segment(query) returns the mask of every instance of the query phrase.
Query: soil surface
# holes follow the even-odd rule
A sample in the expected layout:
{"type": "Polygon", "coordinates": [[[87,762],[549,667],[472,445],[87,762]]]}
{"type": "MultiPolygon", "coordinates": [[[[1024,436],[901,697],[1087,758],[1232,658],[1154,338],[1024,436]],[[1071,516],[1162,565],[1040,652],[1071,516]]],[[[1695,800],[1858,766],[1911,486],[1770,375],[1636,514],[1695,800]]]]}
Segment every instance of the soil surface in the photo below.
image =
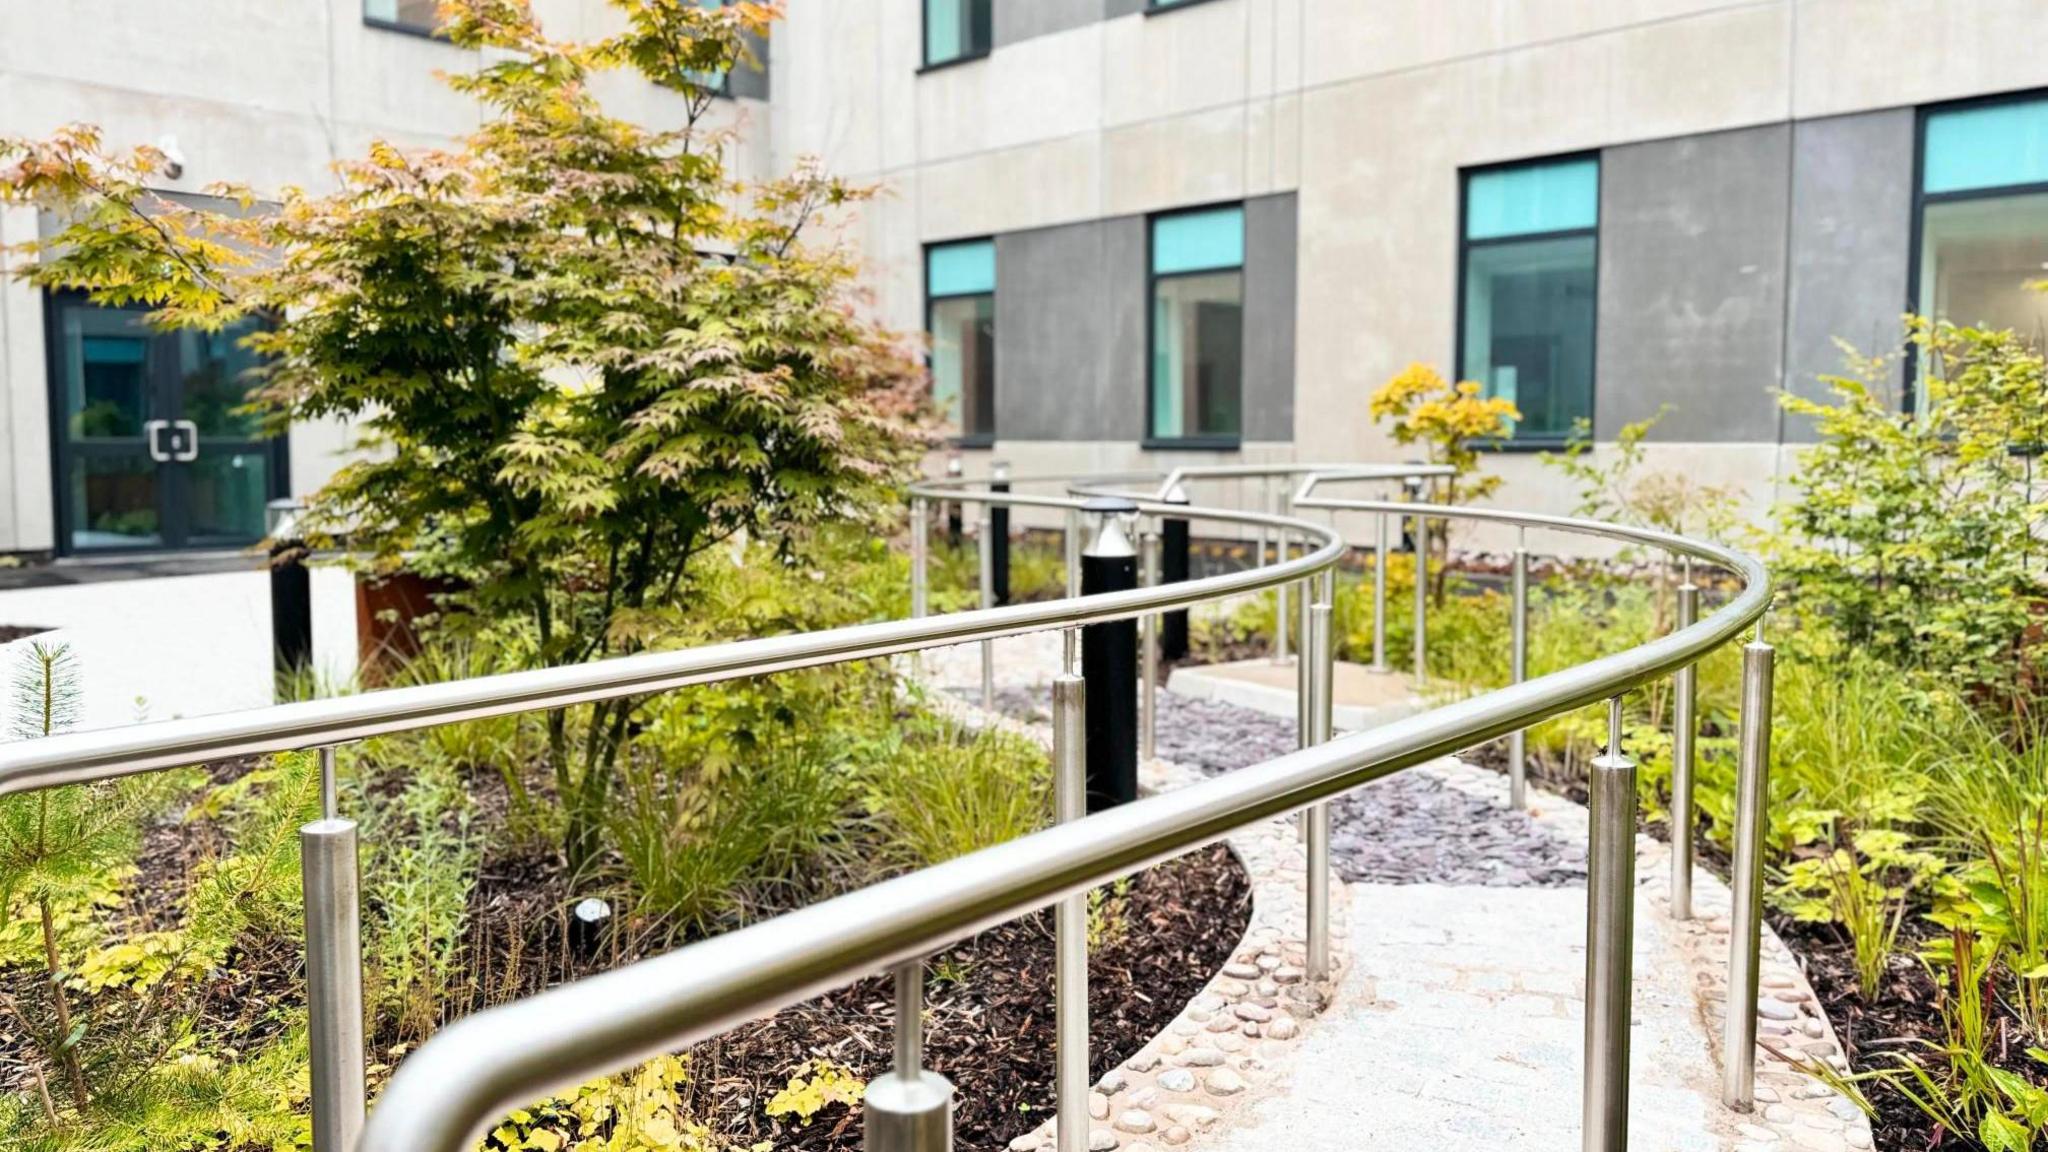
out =
{"type": "Polygon", "coordinates": [[[49,630],[45,628],[34,626],[0,625],[0,644],[36,635],[49,630]]]}
{"type": "MultiPolygon", "coordinates": [[[[1054,939],[1050,915],[1042,913],[983,933],[932,959],[927,980],[927,1062],[956,1085],[956,1147],[997,1152],[1051,1115],[1054,1107],[1054,939]]],[[[1091,1081],[1130,1057],[1173,1020],[1231,955],[1249,922],[1250,892],[1245,874],[1228,849],[1218,844],[1139,874],[1120,891],[1106,888],[1090,917],[1089,1010],[1091,1081]]],[[[786,1084],[790,1070],[807,1059],[824,1058],[845,1064],[864,1080],[889,1070],[893,1038],[893,985],[888,977],[874,977],[729,1032],[692,1051],[691,1111],[725,1137],[740,1143],[771,1139],[777,1149],[856,1152],[863,1133],[856,1110],[830,1106],[806,1125],[766,1118],[763,1104],[786,1084]]]]}

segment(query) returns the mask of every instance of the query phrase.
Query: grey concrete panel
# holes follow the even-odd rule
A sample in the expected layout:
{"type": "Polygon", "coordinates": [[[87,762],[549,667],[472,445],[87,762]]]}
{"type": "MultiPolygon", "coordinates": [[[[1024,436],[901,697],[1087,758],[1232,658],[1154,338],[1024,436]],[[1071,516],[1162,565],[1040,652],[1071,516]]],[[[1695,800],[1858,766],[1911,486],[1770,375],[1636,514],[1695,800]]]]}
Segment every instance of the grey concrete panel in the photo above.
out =
{"type": "Polygon", "coordinates": [[[1102,14],[1104,19],[1111,19],[1139,13],[1145,10],[1148,5],[1148,0],[1102,0],[1102,14]]]}
{"type": "Polygon", "coordinates": [[[1244,440],[1291,442],[1294,438],[1294,407],[1298,211],[1295,193],[1251,199],[1246,202],[1245,301],[1244,440]]]}
{"type": "Polygon", "coordinates": [[[996,346],[996,433],[999,440],[1136,440],[1141,434],[1144,416],[1145,222],[1142,217],[1126,217],[1003,234],[997,237],[996,346]]]}
{"type": "MultiPolygon", "coordinates": [[[[1818,377],[1842,373],[1845,364],[1836,339],[1846,341],[1866,355],[1899,347],[1902,337],[1900,315],[1908,299],[1915,119],[1913,109],[1892,110],[1806,121],[1795,126],[1787,390],[1802,396],[1826,395],[1818,377]]],[[[1787,417],[1786,439],[1809,440],[1815,436],[1809,420],[1787,417]]],[[[1888,383],[1897,396],[1902,383],[1899,363],[1894,362],[1888,383]]]]}
{"type": "Polygon", "coordinates": [[[994,0],[992,39],[995,48],[1026,39],[1087,25],[1104,19],[1104,0],[994,0]]]}
{"type": "Polygon", "coordinates": [[[1655,439],[1698,442],[1774,441],[1779,425],[1775,390],[1780,386],[1785,318],[1786,220],[1789,196],[1789,125],[1777,125],[1609,148],[1602,154],[1597,361],[1594,426],[1598,439],[1610,439],[1625,425],[1669,408],[1655,439]]]}

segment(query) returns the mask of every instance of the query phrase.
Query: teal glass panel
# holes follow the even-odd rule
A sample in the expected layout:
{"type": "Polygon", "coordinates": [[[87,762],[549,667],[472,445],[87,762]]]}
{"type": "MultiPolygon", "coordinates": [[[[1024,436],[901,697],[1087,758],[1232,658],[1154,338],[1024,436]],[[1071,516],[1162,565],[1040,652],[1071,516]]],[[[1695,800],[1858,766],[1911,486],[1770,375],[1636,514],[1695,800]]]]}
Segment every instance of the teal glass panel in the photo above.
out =
{"type": "Polygon", "coordinates": [[[1467,181],[1466,235],[1471,241],[1597,227],[1598,220],[1599,165],[1597,159],[1583,159],[1490,170],[1471,175],[1467,181]]]}
{"type": "Polygon", "coordinates": [[[1242,267],[1244,255],[1244,209],[1235,207],[1185,213],[1156,218],[1153,222],[1152,247],[1152,269],[1155,275],[1168,275],[1188,272],[1242,267]]]}
{"type": "Polygon", "coordinates": [[[927,295],[933,298],[994,292],[995,286],[995,249],[992,241],[973,241],[935,246],[927,252],[927,295]]]}
{"type": "Polygon", "coordinates": [[[2048,99],[1965,108],[1930,114],[1926,120],[1922,186],[1928,194],[2048,183],[2048,99]]]}
{"type": "Polygon", "coordinates": [[[1481,383],[1487,395],[1515,403],[1521,417],[1512,434],[1523,439],[1565,440],[1577,421],[1592,416],[1595,358],[1596,267],[1594,237],[1580,235],[1547,237],[1471,247],[1466,256],[1461,375],[1481,383]]]}
{"type": "Polygon", "coordinates": [[[925,0],[925,60],[927,64],[944,63],[963,55],[961,19],[962,14],[959,0],[925,0]]]}

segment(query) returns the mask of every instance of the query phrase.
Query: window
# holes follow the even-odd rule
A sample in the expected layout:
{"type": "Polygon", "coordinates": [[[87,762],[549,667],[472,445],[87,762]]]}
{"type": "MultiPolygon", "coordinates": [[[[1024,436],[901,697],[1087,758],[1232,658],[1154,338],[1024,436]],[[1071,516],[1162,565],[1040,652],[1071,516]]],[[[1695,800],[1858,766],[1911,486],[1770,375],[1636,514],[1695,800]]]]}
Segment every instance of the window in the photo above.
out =
{"type": "Polygon", "coordinates": [[[1244,213],[1241,206],[1160,215],[1150,221],[1149,439],[1199,445],[1235,446],[1242,430],[1244,213]]]}
{"type": "Polygon", "coordinates": [[[440,24],[437,11],[439,0],[363,0],[364,22],[376,26],[431,35],[435,34],[440,24]]]}
{"type": "Polygon", "coordinates": [[[2048,97],[2027,98],[1929,110],[1922,116],[1917,281],[1912,308],[1920,314],[1971,326],[2010,329],[2039,341],[2048,335],[2048,296],[2026,287],[2048,275],[2048,97]]]}
{"type": "Polygon", "coordinates": [[[1560,442],[1571,435],[1577,420],[1591,420],[1595,360],[1596,274],[1599,168],[1597,158],[1584,158],[1474,170],[1466,174],[1463,198],[1458,378],[1480,381],[1487,395],[1511,400],[1522,415],[1512,434],[1517,441],[1560,442]]]}
{"type": "Polygon", "coordinates": [[[991,443],[994,437],[995,337],[995,246],[990,239],[929,246],[926,253],[926,321],[931,340],[930,362],[935,402],[959,430],[962,443],[991,443]]]}
{"type": "Polygon", "coordinates": [[[987,55],[992,45],[991,0],[924,0],[924,32],[925,42],[924,63],[927,68],[987,55]]]}

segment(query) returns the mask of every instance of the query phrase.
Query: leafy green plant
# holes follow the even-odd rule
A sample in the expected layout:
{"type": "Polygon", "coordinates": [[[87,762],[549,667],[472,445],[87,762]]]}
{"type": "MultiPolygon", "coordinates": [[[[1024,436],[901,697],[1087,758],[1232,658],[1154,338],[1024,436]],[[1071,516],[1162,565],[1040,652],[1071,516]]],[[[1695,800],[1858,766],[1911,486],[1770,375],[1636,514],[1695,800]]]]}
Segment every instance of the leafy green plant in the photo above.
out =
{"type": "Polygon", "coordinates": [[[906,732],[890,737],[889,750],[875,757],[864,783],[864,800],[890,863],[906,867],[934,864],[1031,833],[1048,825],[1051,815],[1051,773],[1045,751],[1026,739],[993,729],[970,733],[951,723],[922,715],[905,723],[906,732]]]}
{"type": "Polygon", "coordinates": [[[2013,448],[2048,443],[2048,385],[2039,348],[2011,331],[1986,331],[1908,317],[1907,335],[1917,351],[1924,410],[1903,416],[1885,386],[1890,361],[1850,355],[1850,373],[1829,379],[1830,400],[1783,396],[1786,411],[1812,420],[1821,438],[1791,474],[1792,496],[1776,512],[1781,531],[1771,540],[1775,570],[1788,585],[1792,607],[1806,621],[1838,631],[1845,644],[1899,668],[1919,669],[2010,714],[2037,673],[2035,625],[2044,605],[2039,534],[2044,503],[2031,456],[2013,448]]]}
{"type": "MultiPolygon", "coordinates": [[[[527,5],[496,0],[448,0],[441,33],[483,62],[448,82],[483,108],[482,126],[457,149],[409,154],[380,141],[363,160],[339,164],[334,192],[229,190],[246,203],[274,199],[277,211],[211,215],[153,192],[166,160],[155,148],[110,155],[92,128],[66,128],[45,141],[0,141],[0,200],[62,209],[67,225],[14,266],[40,286],[82,290],[104,304],[143,303],[163,325],[216,329],[250,315],[277,318],[247,343],[269,361],[260,403],[270,424],[339,417],[361,431],[364,448],[315,497],[303,523],[316,546],[339,540],[379,570],[402,567],[459,583],[454,603],[489,620],[516,620],[533,633],[532,666],[574,663],[659,646],[691,618],[687,578],[695,562],[729,541],[748,537],[786,548],[821,523],[878,523],[919,448],[924,378],[904,341],[874,326],[853,299],[854,265],[834,248],[803,243],[811,222],[869,194],[803,166],[785,179],[740,183],[725,170],[729,139],[702,122],[720,91],[713,79],[740,62],[780,9],[768,3],[719,5],[623,0],[611,34],[588,44],[550,40],[527,5]],[[597,95],[624,69],[671,92],[674,114],[657,130],[606,113],[597,95]]],[[[589,705],[573,741],[567,714],[547,717],[547,742],[570,868],[582,873],[598,862],[612,785],[638,701],[627,697],[589,705]]]]}
{"type": "Polygon", "coordinates": [[[820,1112],[831,1105],[850,1107],[861,1102],[866,1083],[844,1064],[824,1058],[814,1058],[799,1065],[792,1073],[786,1086],[771,1097],[764,1110],[768,1117],[792,1116],[799,1127],[806,1125],[820,1112]]]}
{"type": "Polygon", "coordinates": [[[1798,920],[1837,924],[1849,938],[1853,950],[1859,990],[1867,1002],[1876,998],[1906,914],[1910,897],[1941,871],[1941,861],[1936,855],[1913,848],[1906,833],[1885,829],[1866,829],[1853,835],[1849,845],[1793,862],[1786,868],[1776,896],[1780,905],[1798,920]]]}
{"type": "MultiPolygon", "coordinates": [[[[621,1076],[599,1078],[569,1092],[518,1110],[493,1127],[481,1147],[486,1152],[725,1152],[733,1146],[717,1139],[707,1127],[690,1116],[681,1101],[681,1091],[689,1081],[688,1057],[663,1055],[621,1076]]],[[[753,1144],[747,1152],[769,1152],[770,1144],[753,1144]]]]}

